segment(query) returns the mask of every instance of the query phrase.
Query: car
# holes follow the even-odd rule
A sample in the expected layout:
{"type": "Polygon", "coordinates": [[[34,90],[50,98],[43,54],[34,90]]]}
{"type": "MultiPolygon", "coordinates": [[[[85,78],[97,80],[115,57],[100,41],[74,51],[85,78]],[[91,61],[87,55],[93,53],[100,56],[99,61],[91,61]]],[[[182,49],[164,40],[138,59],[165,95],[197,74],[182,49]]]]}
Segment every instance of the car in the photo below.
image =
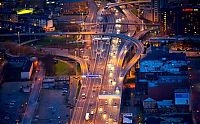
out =
{"type": "Polygon", "coordinates": [[[16,103],[11,102],[8,104],[13,105],[16,103]]]}
{"type": "Polygon", "coordinates": [[[107,4],[104,8],[104,9],[108,9],[108,5],[107,4]]]}
{"type": "Polygon", "coordinates": [[[85,119],[87,122],[90,118],[90,113],[86,113],[85,118],[85,119]]]}
{"type": "Polygon", "coordinates": [[[61,91],[64,93],[68,93],[68,91],[66,90],[61,91]]]}
{"type": "Polygon", "coordinates": [[[93,115],[94,114],[94,110],[91,110],[90,114],[93,115]]]}
{"type": "Polygon", "coordinates": [[[97,90],[94,88],[91,90],[94,92],[97,90]]]}
{"type": "Polygon", "coordinates": [[[85,99],[86,98],[86,94],[84,93],[81,95],[82,99],[85,99]]]}

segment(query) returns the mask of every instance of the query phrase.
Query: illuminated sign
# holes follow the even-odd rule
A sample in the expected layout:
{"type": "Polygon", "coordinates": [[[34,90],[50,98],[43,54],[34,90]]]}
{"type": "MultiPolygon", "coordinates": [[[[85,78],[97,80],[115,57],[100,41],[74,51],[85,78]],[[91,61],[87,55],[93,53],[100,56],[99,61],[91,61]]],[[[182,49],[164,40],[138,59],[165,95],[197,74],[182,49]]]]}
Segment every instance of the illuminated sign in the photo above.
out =
{"type": "Polygon", "coordinates": [[[82,78],[101,78],[101,75],[82,75],[82,78]]]}
{"type": "Polygon", "coordinates": [[[184,12],[189,12],[198,11],[198,9],[186,8],[181,10],[184,12]]]}
{"type": "Polygon", "coordinates": [[[189,105],[190,101],[190,97],[189,93],[175,93],[175,104],[178,105],[189,105]]]}
{"type": "Polygon", "coordinates": [[[18,16],[19,15],[26,14],[32,14],[33,13],[33,9],[32,8],[30,9],[24,9],[17,11],[18,16]]]}

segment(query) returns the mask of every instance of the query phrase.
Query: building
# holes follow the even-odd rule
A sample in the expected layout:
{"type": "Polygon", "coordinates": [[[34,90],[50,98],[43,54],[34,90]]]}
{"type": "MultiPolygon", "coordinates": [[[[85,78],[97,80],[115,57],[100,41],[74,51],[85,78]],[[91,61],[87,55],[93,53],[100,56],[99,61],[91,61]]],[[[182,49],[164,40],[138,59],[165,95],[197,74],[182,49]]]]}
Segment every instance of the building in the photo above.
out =
{"type": "Polygon", "coordinates": [[[135,89],[136,93],[138,94],[147,95],[148,93],[148,81],[144,80],[138,80],[140,81],[136,82],[135,89]]]}
{"type": "Polygon", "coordinates": [[[176,124],[193,124],[192,115],[191,113],[172,113],[168,114],[161,114],[153,115],[146,117],[144,118],[146,118],[145,123],[148,124],[170,124],[168,123],[173,124],[171,123],[176,124]]]}
{"type": "Polygon", "coordinates": [[[30,24],[34,26],[41,27],[46,31],[54,31],[55,29],[55,27],[53,25],[53,20],[46,15],[42,15],[28,14],[24,14],[22,15],[18,15],[18,18],[19,22],[24,23],[30,24]]]}
{"type": "Polygon", "coordinates": [[[4,78],[3,73],[3,69],[6,62],[5,59],[5,50],[1,50],[0,48],[0,85],[2,83],[4,78]]]}
{"type": "Polygon", "coordinates": [[[44,7],[45,2],[44,1],[46,0],[24,0],[23,5],[24,3],[25,8],[34,8],[43,9],[44,7]]]}
{"type": "Polygon", "coordinates": [[[149,86],[154,85],[161,83],[163,84],[166,83],[184,83],[188,82],[188,71],[186,55],[183,53],[169,53],[169,49],[164,47],[152,47],[147,50],[148,54],[142,59],[140,60],[139,79],[141,80],[145,80],[147,81],[149,86]]]}
{"type": "Polygon", "coordinates": [[[143,107],[145,112],[148,113],[154,113],[156,111],[157,105],[156,100],[153,99],[149,97],[144,100],[143,101],[143,107]]]}
{"type": "Polygon", "coordinates": [[[0,7],[0,8],[4,8],[2,9],[9,8],[15,8],[17,3],[17,0],[1,0],[0,4],[1,2],[0,7]]]}
{"type": "Polygon", "coordinates": [[[172,36],[180,35],[183,36],[199,36],[200,34],[200,25],[199,21],[200,11],[200,6],[192,6],[184,5],[182,6],[168,6],[160,10],[161,12],[161,19],[160,17],[161,25],[161,32],[164,34],[172,36]]]}
{"type": "Polygon", "coordinates": [[[65,15],[75,14],[79,15],[84,14],[88,14],[89,11],[88,6],[88,2],[85,0],[63,0],[61,1],[62,7],[62,14],[65,15]]]}
{"type": "Polygon", "coordinates": [[[152,0],[148,3],[139,4],[139,9],[140,11],[138,12],[138,16],[139,16],[139,12],[140,12],[141,12],[142,16],[146,19],[153,22],[159,22],[159,21],[160,12],[159,14],[160,9],[160,0],[152,0]]]}
{"type": "Polygon", "coordinates": [[[62,1],[58,0],[45,0],[45,13],[54,14],[52,15],[59,16],[61,12],[61,3],[60,2],[62,1]]]}
{"type": "Polygon", "coordinates": [[[6,31],[7,29],[7,32],[3,32],[3,33],[7,33],[10,32],[12,33],[16,32],[25,33],[33,33],[33,32],[35,33],[44,32],[43,28],[38,26],[36,26],[29,24],[16,22],[4,21],[0,21],[0,31],[5,29],[6,31]]]}
{"type": "Polygon", "coordinates": [[[1,19],[0,20],[9,21],[14,22],[18,22],[18,20],[17,13],[14,11],[7,9],[0,9],[0,15],[1,19]]]}
{"type": "Polygon", "coordinates": [[[160,0],[150,0],[152,1],[151,5],[152,3],[152,14],[153,22],[158,22],[159,21],[159,17],[160,5],[160,0]]]}
{"type": "Polygon", "coordinates": [[[133,122],[133,114],[131,113],[123,113],[123,124],[132,124],[133,122]]]}
{"type": "Polygon", "coordinates": [[[192,109],[191,99],[192,95],[191,97],[191,90],[187,89],[189,88],[184,88],[180,89],[181,88],[174,90],[174,103],[178,111],[185,112],[191,111],[192,110],[191,107],[192,109]]]}
{"type": "Polygon", "coordinates": [[[141,90],[140,93],[141,94],[147,98],[149,97],[157,101],[161,101],[159,105],[162,106],[161,104],[167,105],[166,101],[162,101],[165,100],[174,100],[174,91],[179,88],[188,88],[188,69],[186,55],[183,53],[169,53],[169,49],[165,47],[152,47],[148,49],[147,48],[147,53],[145,57],[144,58],[140,60],[140,66],[138,74],[138,81],[136,84],[136,91],[141,90]],[[147,83],[146,85],[144,84],[147,83]]]}
{"type": "Polygon", "coordinates": [[[7,59],[9,60],[8,61],[6,65],[5,64],[4,72],[5,80],[8,81],[26,80],[30,80],[30,79],[32,75],[33,69],[33,62],[27,57],[11,57],[7,59]]]}

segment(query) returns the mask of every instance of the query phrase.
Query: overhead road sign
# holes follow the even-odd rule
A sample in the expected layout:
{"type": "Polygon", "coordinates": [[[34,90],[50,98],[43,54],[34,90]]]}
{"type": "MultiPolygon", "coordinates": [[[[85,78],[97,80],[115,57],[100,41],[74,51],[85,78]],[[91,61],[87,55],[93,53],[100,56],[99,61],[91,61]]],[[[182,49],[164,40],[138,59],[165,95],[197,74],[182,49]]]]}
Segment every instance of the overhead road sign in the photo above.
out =
{"type": "Polygon", "coordinates": [[[103,76],[99,75],[82,75],[82,78],[101,78],[103,76]]]}

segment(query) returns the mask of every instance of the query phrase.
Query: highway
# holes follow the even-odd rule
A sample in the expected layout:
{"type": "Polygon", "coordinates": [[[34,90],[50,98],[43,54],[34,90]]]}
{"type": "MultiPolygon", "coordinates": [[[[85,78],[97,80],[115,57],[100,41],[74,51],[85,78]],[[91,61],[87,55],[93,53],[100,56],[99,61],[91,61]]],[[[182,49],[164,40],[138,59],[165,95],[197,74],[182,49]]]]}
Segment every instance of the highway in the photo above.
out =
{"type": "Polygon", "coordinates": [[[138,1],[124,2],[120,2],[107,4],[107,7],[105,8],[109,9],[114,7],[126,5],[131,4],[135,4],[148,3],[152,1],[148,0],[139,0],[141,1],[138,0],[138,1]]]}
{"type": "Polygon", "coordinates": [[[131,22],[127,23],[129,22],[122,22],[124,23],[120,22],[104,22],[92,23],[88,23],[84,22],[86,23],[72,23],[74,24],[83,25],[81,26],[86,26],[101,25],[117,25],[115,24],[124,25],[138,25],[153,26],[158,26],[161,24],[155,23],[144,23],[140,22],[142,23],[131,22]]]}
{"type": "MultiPolygon", "coordinates": [[[[108,51],[107,55],[104,55],[105,60],[106,60],[108,54],[109,55],[106,66],[104,68],[100,56],[100,61],[98,61],[99,59],[96,53],[95,62],[93,63],[94,67],[92,73],[93,74],[102,74],[102,79],[88,79],[89,84],[86,83],[86,87],[84,84],[82,88],[81,87],[81,92],[77,101],[76,108],[75,107],[76,110],[72,119],[71,123],[73,124],[80,123],[78,124],[84,123],[82,124],[93,123],[99,124],[108,123],[114,123],[112,124],[118,123],[119,119],[120,106],[121,100],[121,89],[123,80],[121,78],[117,78],[121,76],[123,78],[125,77],[124,73],[128,73],[126,72],[131,68],[126,68],[120,73],[118,73],[120,67],[117,63],[117,59],[115,54],[117,54],[118,48],[118,44],[117,46],[119,39],[117,38],[112,38],[109,51],[108,51]],[[90,113],[91,115],[90,119],[85,121],[85,117],[86,113],[90,113]],[[81,94],[86,94],[86,98],[81,96],[81,94]],[[116,84],[112,84],[112,82],[116,82],[116,84]],[[108,66],[113,65],[113,68],[108,66]],[[116,90],[117,86],[120,89],[116,90]],[[104,69],[102,73],[101,69],[104,69]],[[117,94],[116,91],[120,91],[117,94]],[[95,73],[96,69],[98,71],[95,73]],[[100,67],[100,69],[97,68],[100,67]]],[[[122,38],[124,42],[125,41],[127,40],[138,48],[136,51],[136,54],[133,59],[133,65],[140,57],[140,56],[143,52],[143,45],[139,41],[135,42],[131,41],[128,36],[122,35],[118,32],[116,32],[118,34],[113,34],[115,33],[116,29],[112,26],[107,25],[106,30],[105,29],[106,34],[104,35],[114,37],[116,36],[122,38]]],[[[112,22],[116,20],[116,18],[110,15],[109,15],[107,20],[105,21],[112,22]]],[[[101,44],[97,43],[96,46],[98,50],[98,46],[104,45],[103,41],[101,44]]],[[[102,31],[102,27],[100,27],[96,30],[101,31],[102,31]]],[[[102,49],[103,51],[107,51],[108,49],[107,47],[106,49],[102,49]]],[[[133,67],[130,65],[128,65],[128,67],[133,67]]],[[[93,48],[94,50],[95,46],[94,44],[93,48]]]]}
{"type": "MultiPolygon", "coordinates": [[[[90,65],[90,74],[96,74],[101,75],[101,77],[94,79],[87,78],[82,80],[87,80],[85,81],[87,82],[83,81],[83,83],[80,92],[75,109],[72,120],[71,119],[71,124],[77,124],[96,123],[102,123],[101,121],[97,121],[96,116],[98,106],[99,102],[98,96],[102,86],[104,79],[105,71],[107,63],[107,59],[109,54],[110,46],[110,38],[106,37],[103,38],[107,40],[104,40],[96,40],[97,37],[97,39],[100,37],[100,39],[101,39],[101,36],[94,36],[93,35],[92,49],[92,53],[89,65],[90,65]],[[90,118],[89,120],[85,120],[86,113],[90,113],[90,118]],[[86,96],[86,98],[81,95],[85,94],[86,96]],[[93,60],[94,57],[94,62],[93,60]]],[[[114,25],[110,25],[105,27],[101,26],[96,29],[96,31],[99,31],[112,32],[113,29],[114,31],[114,25]]],[[[105,22],[115,21],[114,17],[112,16],[106,17],[108,16],[104,16],[103,19],[105,22]]],[[[99,16],[103,15],[103,10],[98,13],[97,18],[99,18],[99,16]]],[[[97,19],[97,22],[102,20],[97,19]]]]}
{"type": "Polygon", "coordinates": [[[34,115],[35,110],[38,104],[38,99],[41,87],[42,87],[42,81],[44,77],[45,76],[44,71],[42,67],[41,63],[39,63],[39,68],[40,68],[38,72],[37,71],[33,78],[34,80],[32,86],[32,88],[28,102],[24,115],[22,119],[22,124],[31,124],[32,119],[34,115]]]}
{"type": "MultiPolygon", "coordinates": [[[[93,45],[93,50],[96,50],[100,45],[107,46],[107,47],[102,50],[106,52],[100,56],[103,56],[103,59],[95,54],[95,57],[91,55],[91,58],[95,58],[95,60],[90,60],[90,64],[89,71],[85,61],[77,57],[70,55],[66,54],[66,52],[62,50],[58,51],[59,50],[52,49],[53,52],[54,50],[56,55],[65,56],[71,58],[73,58],[79,62],[83,71],[83,74],[99,74],[97,73],[103,74],[108,76],[104,77],[100,78],[102,79],[89,79],[87,78],[82,80],[83,83],[81,89],[76,105],[71,123],[76,124],[89,123],[90,121],[94,122],[102,124],[101,123],[102,121],[106,123],[105,120],[102,120],[102,116],[100,115],[101,113],[98,114],[93,117],[90,118],[93,118],[89,121],[85,121],[85,116],[86,112],[91,112],[94,107],[94,112],[97,112],[97,109],[104,109],[110,112],[109,114],[111,115],[112,115],[113,120],[111,121],[118,121],[119,112],[120,108],[120,99],[115,99],[111,100],[112,102],[108,107],[106,103],[110,101],[109,100],[103,99],[98,102],[100,94],[101,93],[99,92],[104,93],[106,86],[109,86],[108,77],[109,72],[108,68],[106,72],[102,71],[105,70],[107,66],[107,65],[104,67],[106,60],[106,55],[108,55],[108,50],[110,53],[108,46],[110,46],[105,44],[109,41],[100,41],[101,45],[97,43],[93,45]],[[87,95],[85,96],[87,97],[83,100],[81,95],[83,94],[87,95]],[[106,85],[101,89],[100,90],[101,83],[104,83],[103,85],[106,85]],[[104,79],[105,83],[100,81],[104,79]],[[93,89],[95,89],[95,93],[93,93],[93,89]],[[116,114],[111,114],[110,113],[115,113],[116,114]],[[100,67],[100,69],[98,68],[96,67],[100,67]],[[104,108],[102,107],[100,106],[104,106],[104,108]],[[112,108],[117,108],[115,109],[112,108]]],[[[95,35],[100,36],[98,35],[113,37],[118,37],[118,38],[123,40],[124,41],[128,41],[135,45],[137,47],[136,56],[132,59],[135,59],[135,63],[138,60],[140,56],[143,52],[143,44],[139,41],[131,37],[125,35],[113,33],[109,33],[107,32],[112,32],[112,30],[114,30],[113,26],[108,26],[108,28],[106,28],[106,32],[60,32],[38,33],[34,33],[35,36],[36,35],[68,35],[66,34],[73,35],[79,34],[86,35],[95,35]]],[[[121,75],[122,77],[126,75],[124,74],[129,70],[130,66],[129,67],[125,69],[121,75]]],[[[103,118],[107,118],[108,115],[105,111],[103,117],[103,118]]],[[[110,87],[107,91],[111,89],[114,93],[115,87],[110,87]]],[[[111,97],[116,96],[109,93],[108,97],[111,97]]],[[[120,82],[118,78],[116,78],[116,82],[120,82]]],[[[33,35],[33,34],[20,34],[23,35],[33,35]]],[[[115,77],[119,77],[118,74],[116,73],[115,77]]],[[[111,22],[115,19],[111,18],[110,20],[111,22]]],[[[102,31],[101,27],[97,30],[102,31]]],[[[119,87],[121,87],[121,83],[119,83],[119,87]]],[[[117,68],[116,64],[115,66],[114,64],[115,68],[117,68]]],[[[120,96],[121,94],[117,95],[120,96]]]]}
{"type": "Polygon", "coordinates": [[[96,13],[97,15],[98,9],[96,3],[92,0],[87,0],[89,4],[89,16],[88,14],[85,22],[88,23],[95,22],[96,18],[96,13]]]}
{"type": "MultiPolygon", "coordinates": [[[[118,123],[120,110],[122,85],[123,81],[126,74],[130,69],[139,59],[144,50],[143,48],[143,44],[135,38],[120,34],[120,27],[116,27],[116,25],[120,25],[121,22],[117,22],[120,24],[116,24],[117,19],[121,18],[122,15],[116,15],[112,13],[105,16],[104,13],[105,9],[101,9],[97,13],[97,15],[94,14],[97,12],[93,12],[91,17],[86,21],[93,21],[94,23],[94,18],[102,18],[106,22],[101,22],[101,19],[97,19],[96,23],[102,24],[97,28],[88,32],[58,32],[36,33],[21,33],[20,35],[28,36],[29,35],[78,35],[92,35],[93,40],[91,49],[85,50],[82,56],[88,56],[90,60],[85,60],[82,58],[73,55],[69,55],[67,51],[59,49],[50,48],[42,49],[55,55],[61,56],[68,57],[75,60],[81,64],[82,75],[100,75],[100,77],[94,78],[82,78],[82,84],[78,98],[72,115],[71,124],[91,124],[89,123],[102,124],[106,123],[113,124],[118,123]],[[126,54],[123,50],[128,51],[130,47],[127,46],[133,46],[133,44],[136,48],[135,55],[131,60],[126,66],[125,68],[122,68],[122,62],[126,54]],[[120,40],[125,43],[120,51],[118,49],[118,44],[120,40]],[[90,117],[88,121],[85,118],[86,113],[90,113],[90,117]],[[95,40],[95,38],[103,38],[99,40],[95,40]],[[107,23],[111,25],[103,26],[107,23]],[[90,52],[85,51],[91,51],[91,55],[90,52]]],[[[17,34],[1,34],[0,36],[17,36],[17,34]]],[[[29,114],[25,114],[24,121],[32,119],[26,119],[29,114]]],[[[139,26],[141,22],[137,22],[139,26]]]]}
{"type": "MultiPolygon", "coordinates": [[[[79,124],[92,123],[94,120],[94,116],[91,115],[90,120],[88,121],[85,120],[85,117],[86,113],[90,113],[93,111],[95,114],[96,110],[96,105],[98,101],[98,95],[102,81],[102,77],[98,78],[83,78],[83,83],[80,92],[77,102],[73,117],[71,121],[71,124],[79,124]],[[82,94],[86,94],[86,98],[83,97],[82,94]],[[87,81],[84,81],[85,80],[87,81]]],[[[106,56],[108,53],[109,44],[106,44],[106,42],[100,41],[96,42],[93,42],[93,49],[95,53],[94,55],[95,57],[94,61],[89,60],[92,62],[90,65],[91,74],[96,74],[100,75],[104,74],[104,68],[106,61],[106,56]],[[104,49],[105,51],[101,53],[95,52],[97,48],[98,49],[100,46],[100,44],[104,46],[104,49]],[[100,56],[105,56],[105,58],[103,57],[100,56]]]]}

